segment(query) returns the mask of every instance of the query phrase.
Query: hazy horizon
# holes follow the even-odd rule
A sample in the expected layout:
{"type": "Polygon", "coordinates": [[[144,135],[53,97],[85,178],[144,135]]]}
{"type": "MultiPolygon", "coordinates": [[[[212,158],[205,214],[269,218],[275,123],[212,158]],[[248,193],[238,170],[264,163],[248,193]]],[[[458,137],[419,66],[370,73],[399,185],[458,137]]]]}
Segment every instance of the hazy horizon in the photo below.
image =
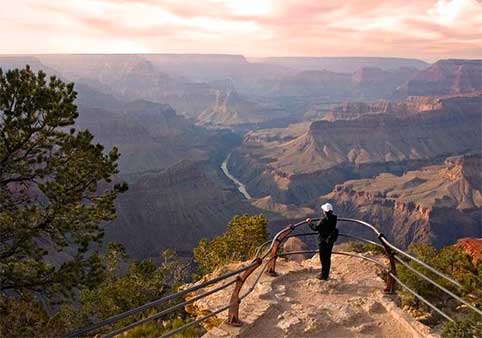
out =
{"type": "MultiPolygon", "coordinates": [[[[335,59],[353,59],[360,58],[371,59],[369,58],[378,59],[411,59],[424,61],[430,63],[439,60],[439,59],[432,60],[417,57],[403,56],[402,57],[396,56],[374,55],[369,56],[361,55],[335,55],[331,56],[319,55],[276,55],[254,56],[232,53],[213,53],[207,52],[171,53],[157,52],[137,53],[105,52],[87,52],[71,53],[63,52],[41,53],[4,53],[0,52],[0,57],[6,57],[38,56],[59,55],[69,56],[74,55],[113,55],[111,56],[120,55],[181,55],[204,56],[214,55],[219,56],[243,57],[249,62],[257,59],[280,58],[310,58],[314,59],[318,58],[335,59]]],[[[440,59],[454,59],[474,60],[478,60],[481,58],[459,58],[441,57],[440,59]]]]}
{"type": "Polygon", "coordinates": [[[66,1],[20,0],[5,6],[6,10],[0,16],[0,38],[3,42],[0,48],[1,55],[64,54],[219,54],[242,55],[248,58],[268,57],[393,57],[421,59],[430,62],[445,58],[476,59],[482,56],[482,1],[476,0],[372,1],[352,1],[340,4],[335,1],[307,1],[300,3],[296,1],[212,0],[193,2],[162,0],[72,0],[66,1]]]}

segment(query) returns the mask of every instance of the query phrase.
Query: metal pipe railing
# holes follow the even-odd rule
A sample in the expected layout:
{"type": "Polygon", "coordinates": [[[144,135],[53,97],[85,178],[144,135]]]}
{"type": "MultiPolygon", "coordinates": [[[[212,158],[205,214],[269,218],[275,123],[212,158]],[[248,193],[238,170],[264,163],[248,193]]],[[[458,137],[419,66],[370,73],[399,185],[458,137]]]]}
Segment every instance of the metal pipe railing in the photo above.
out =
{"type": "MultiPolygon", "coordinates": [[[[386,269],[385,265],[372,258],[361,255],[353,254],[347,252],[333,251],[332,254],[349,256],[352,257],[363,259],[376,264],[380,266],[386,270],[386,269]]],[[[278,256],[282,257],[297,254],[320,253],[319,252],[319,250],[303,250],[299,251],[293,251],[281,253],[278,256]]]]}
{"type": "Polygon", "coordinates": [[[349,218],[344,218],[340,217],[339,216],[338,221],[343,221],[355,223],[362,225],[371,229],[377,236],[377,237],[381,235],[381,232],[372,225],[366,222],[360,220],[349,218]]]}
{"type": "MultiPolygon", "coordinates": [[[[164,334],[161,338],[166,338],[184,330],[228,309],[237,318],[237,310],[240,302],[254,290],[261,277],[268,267],[273,267],[277,258],[296,254],[317,253],[319,250],[307,250],[278,253],[278,248],[286,238],[308,236],[318,234],[315,232],[290,235],[296,228],[307,223],[306,220],[283,228],[270,240],[265,242],[258,246],[255,252],[255,260],[249,264],[245,266],[194,286],[116,315],[70,334],[64,338],[79,337],[120,320],[198,290],[202,289],[231,277],[238,276],[232,281],[172,306],[155,314],[110,332],[102,337],[111,338],[134,327],[159,318],[177,309],[222,290],[236,283],[236,287],[234,291],[229,304],[193,321],[185,324],[164,334]],[[261,265],[264,265],[251,285],[240,297],[239,293],[249,275],[261,265]],[[267,244],[271,244],[264,252],[263,249],[267,244]],[[267,261],[266,259],[271,251],[271,256],[267,261]]],[[[424,262],[398,248],[389,242],[377,228],[366,222],[355,219],[339,217],[338,221],[352,222],[366,227],[372,230],[380,242],[380,244],[368,239],[350,235],[340,234],[340,236],[372,244],[385,249],[386,253],[390,260],[390,270],[387,274],[387,288],[389,287],[388,281],[392,280],[411,293],[421,301],[448,320],[453,321],[453,319],[427,300],[401,282],[397,277],[394,261],[398,261],[412,272],[428,281],[452,297],[461,302],[482,316],[481,311],[449,290],[438,284],[422,273],[413,268],[395,254],[400,254],[416,262],[435,274],[447,280],[458,287],[463,287],[452,278],[433,268],[424,262]]],[[[386,266],[375,259],[361,255],[344,252],[334,251],[333,254],[344,255],[366,260],[376,264],[387,270],[386,266]]],[[[313,222],[319,221],[319,218],[313,218],[313,222]]],[[[394,291],[394,283],[389,290],[394,291]]]]}
{"type": "MultiPolygon", "coordinates": [[[[411,293],[417,298],[445,318],[451,321],[455,321],[453,319],[423,297],[410,288],[405,284],[400,281],[395,275],[391,276],[404,288],[411,293]]],[[[335,254],[348,256],[362,259],[376,264],[383,268],[386,272],[386,267],[381,263],[374,259],[361,255],[357,255],[345,252],[340,252],[334,251],[331,253],[335,254]]],[[[294,251],[282,253],[278,256],[285,256],[297,254],[312,253],[318,253],[320,250],[304,250],[302,251],[294,251]]]]}
{"type": "MultiPolygon", "coordinates": [[[[186,329],[207,319],[228,309],[230,309],[229,308],[231,304],[219,309],[218,310],[203,317],[194,321],[188,323],[178,328],[167,333],[160,337],[158,338],[167,338],[186,329]]],[[[242,295],[238,298],[241,300],[248,296],[254,289],[265,271],[269,261],[265,261],[263,266],[251,287],[242,295]]]]}
{"type": "Polygon", "coordinates": [[[125,318],[144,311],[151,308],[179,297],[183,296],[192,292],[203,288],[221,281],[238,274],[251,268],[256,263],[252,262],[246,266],[231,272],[225,274],[207,281],[195,286],[164,297],[135,308],[113,316],[107,319],[94,324],[90,326],[74,332],[64,337],[66,338],[73,338],[83,336],[86,334],[125,318]]]}
{"type": "Polygon", "coordinates": [[[417,275],[430,283],[446,293],[452,297],[465,305],[482,316],[482,311],[455,294],[441,285],[437,283],[414,268],[400,258],[396,256],[395,259],[406,268],[417,275]]]}
{"type": "Polygon", "coordinates": [[[421,265],[427,269],[440,277],[441,277],[455,285],[460,288],[464,287],[458,282],[452,278],[435,269],[419,259],[409,254],[398,248],[389,242],[384,238],[381,238],[381,241],[398,253],[401,254],[415,262],[421,265]]]}
{"type": "Polygon", "coordinates": [[[356,236],[344,234],[340,233],[339,236],[347,238],[352,239],[363,242],[374,245],[383,249],[385,247],[379,243],[377,243],[371,240],[366,239],[356,236]]]}
{"type": "Polygon", "coordinates": [[[257,256],[252,263],[257,263],[253,267],[245,271],[237,276],[236,280],[236,284],[234,289],[231,295],[229,312],[228,315],[228,323],[234,326],[242,325],[239,319],[239,305],[241,301],[239,294],[245,282],[252,273],[262,264],[263,260],[257,256]]]}
{"type": "MultiPolygon", "coordinates": [[[[281,242],[290,236],[288,235],[298,227],[304,224],[308,224],[307,220],[289,226],[283,229],[275,236],[269,250],[266,251],[266,256],[271,250],[271,257],[274,258],[271,262],[268,271],[272,276],[276,276],[275,266],[276,268],[276,259],[278,252],[278,247],[283,243],[281,242]]],[[[377,237],[383,247],[388,258],[390,263],[390,272],[396,275],[396,266],[393,253],[390,247],[383,242],[384,236],[381,232],[372,225],[366,222],[355,219],[349,218],[345,218],[339,217],[338,221],[352,222],[366,227],[373,231],[377,237]]],[[[395,281],[389,273],[386,282],[385,292],[390,293],[395,293],[395,281]]],[[[310,219],[310,222],[316,222],[320,220],[320,218],[310,219]]]]}
{"type": "MultiPolygon", "coordinates": [[[[292,225],[290,225],[286,227],[281,230],[275,235],[271,241],[271,245],[270,246],[261,257],[262,259],[266,258],[266,257],[272,249],[279,237],[286,231],[291,228],[294,230],[296,228],[304,224],[306,224],[306,220],[305,220],[292,225]]],[[[319,220],[317,219],[313,219],[313,221],[319,220]]]]}
{"type": "Polygon", "coordinates": [[[230,305],[228,303],[228,305],[221,308],[209,314],[197,319],[182,326],[178,328],[172,330],[166,333],[160,337],[158,338],[166,338],[170,337],[175,334],[183,331],[188,328],[201,322],[209,318],[229,309],[230,305]]]}
{"type": "Polygon", "coordinates": [[[102,338],[110,338],[115,336],[128,330],[143,324],[150,321],[157,319],[173,311],[186,305],[194,302],[198,300],[220,291],[232,285],[237,281],[234,279],[227,283],[216,288],[201,294],[193,297],[185,301],[168,308],[148,317],[139,320],[135,322],[123,327],[116,330],[112,331],[105,335],[102,335],[102,338]]]}
{"type": "Polygon", "coordinates": [[[258,246],[255,252],[255,257],[259,257],[261,251],[263,247],[272,242],[272,239],[271,239],[269,240],[268,240],[264,242],[258,246]]]}
{"type": "MultiPolygon", "coordinates": [[[[351,235],[340,233],[339,232],[339,236],[363,242],[374,245],[381,248],[385,248],[379,243],[377,243],[371,240],[351,235]]],[[[287,238],[297,237],[301,237],[318,235],[318,232],[310,232],[308,233],[303,233],[291,235],[287,236],[287,238]]],[[[266,244],[268,243],[266,242],[261,245],[266,244]]]]}
{"type": "Polygon", "coordinates": [[[405,284],[402,281],[401,283],[400,279],[396,277],[398,276],[392,275],[392,279],[393,277],[397,282],[400,285],[412,294],[418,299],[424,303],[442,316],[448,320],[453,322],[454,320],[449,316],[439,309],[438,308],[423,297],[417,293],[405,284]]]}
{"type": "Polygon", "coordinates": [[[269,263],[269,260],[265,262],[263,267],[258,274],[254,282],[250,288],[241,296],[240,297],[241,300],[248,296],[254,289],[259,281],[261,277],[266,270],[267,267],[269,263]]]}

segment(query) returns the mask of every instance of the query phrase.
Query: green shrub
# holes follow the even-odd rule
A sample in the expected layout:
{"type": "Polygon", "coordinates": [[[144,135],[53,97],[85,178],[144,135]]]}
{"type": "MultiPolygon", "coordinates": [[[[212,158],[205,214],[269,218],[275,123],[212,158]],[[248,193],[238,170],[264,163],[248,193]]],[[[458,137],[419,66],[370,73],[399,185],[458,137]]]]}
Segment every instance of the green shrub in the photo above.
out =
{"type": "MultiPolygon", "coordinates": [[[[42,303],[32,295],[19,298],[0,297],[0,328],[2,337],[59,337],[77,329],[120,313],[162,297],[166,293],[173,291],[173,286],[184,281],[183,264],[172,251],[166,251],[161,254],[162,262],[157,266],[150,260],[137,261],[128,259],[122,246],[117,244],[110,244],[108,252],[100,258],[99,264],[103,267],[103,272],[100,276],[101,279],[97,285],[79,290],[80,294],[78,306],[74,306],[69,300],[64,301],[56,313],[49,314],[42,303]]],[[[155,322],[138,329],[151,332],[158,337],[166,330],[172,320],[180,321],[176,318],[186,316],[181,309],[169,316],[164,317],[163,326],[155,322]]],[[[121,327],[129,323],[157,312],[170,304],[164,304],[149,311],[124,319],[109,327],[103,328],[102,332],[121,327]]]]}
{"type": "Polygon", "coordinates": [[[381,253],[385,253],[384,249],[376,245],[359,241],[351,241],[347,243],[348,245],[348,250],[353,251],[359,253],[372,252],[381,253]]]}
{"type": "MultiPolygon", "coordinates": [[[[438,250],[427,244],[414,244],[409,249],[411,254],[438,270],[458,281],[464,288],[459,288],[411,260],[408,264],[412,267],[429,277],[437,283],[478,307],[482,296],[482,261],[476,266],[469,255],[461,248],[454,246],[448,246],[438,250]]],[[[402,265],[397,264],[397,274],[401,281],[413,290],[457,320],[453,323],[448,323],[444,331],[444,337],[458,338],[471,337],[482,337],[479,335],[472,335],[472,327],[477,327],[473,313],[470,309],[459,307],[460,303],[432,284],[419,277],[402,265]]],[[[408,292],[400,287],[400,294],[403,305],[415,310],[433,314],[427,320],[432,324],[439,323],[442,317],[433,313],[431,309],[408,292]]],[[[479,323],[481,317],[477,314],[479,323]]],[[[478,326],[480,331],[480,322],[478,326]]]]}
{"type": "Polygon", "coordinates": [[[267,226],[268,222],[264,215],[255,215],[253,216],[244,215],[240,216],[235,216],[228,225],[226,232],[210,241],[203,239],[193,251],[195,260],[198,265],[198,275],[203,275],[231,262],[247,260],[253,256],[257,247],[268,239],[268,235],[267,226]]]}
{"type": "MultiPolygon", "coordinates": [[[[178,317],[168,321],[164,321],[160,324],[155,322],[142,325],[126,332],[124,338],[157,338],[162,335],[174,329],[178,328],[187,323],[185,319],[178,317]]],[[[193,338],[201,336],[204,331],[198,326],[194,325],[172,336],[174,338],[193,338]]]]}
{"type": "Polygon", "coordinates": [[[466,317],[456,321],[447,323],[443,330],[442,334],[442,338],[477,338],[482,337],[482,320],[479,314],[471,314],[466,317]]]}

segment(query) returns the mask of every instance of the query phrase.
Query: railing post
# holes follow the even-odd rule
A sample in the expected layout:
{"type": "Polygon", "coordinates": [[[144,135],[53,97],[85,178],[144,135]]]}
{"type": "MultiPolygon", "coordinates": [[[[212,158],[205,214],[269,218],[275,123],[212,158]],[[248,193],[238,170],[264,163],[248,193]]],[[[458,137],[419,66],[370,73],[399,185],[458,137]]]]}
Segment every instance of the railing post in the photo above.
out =
{"type": "Polygon", "coordinates": [[[262,263],[262,259],[258,257],[253,260],[254,265],[236,277],[236,284],[231,296],[227,323],[233,326],[241,326],[242,322],[239,319],[239,306],[241,301],[239,297],[240,292],[244,283],[251,273],[257,269],[262,263]]]}
{"type": "Polygon", "coordinates": [[[271,249],[270,259],[268,265],[267,273],[271,275],[272,276],[276,276],[277,274],[275,270],[276,266],[277,255],[279,248],[281,244],[291,232],[295,229],[295,225],[290,225],[287,229],[282,232],[275,241],[274,244],[271,249]]]}
{"type": "Polygon", "coordinates": [[[396,270],[396,266],[394,254],[390,247],[384,242],[385,237],[382,233],[378,237],[378,238],[382,244],[389,259],[390,269],[390,273],[387,274],[386,285],[384,292],[389,294],[393,294],[395,291],[396,282],[394,278],[393,279],[392,274],[396,276],[397,274],[396,270]]]}

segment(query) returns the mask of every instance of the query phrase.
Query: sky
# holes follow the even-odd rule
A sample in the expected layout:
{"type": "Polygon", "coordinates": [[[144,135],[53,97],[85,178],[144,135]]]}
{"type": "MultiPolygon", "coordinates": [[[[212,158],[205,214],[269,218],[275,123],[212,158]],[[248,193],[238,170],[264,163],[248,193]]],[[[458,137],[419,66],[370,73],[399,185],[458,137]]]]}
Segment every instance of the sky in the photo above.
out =
{"type": "Polygon", "coordinates": [[[70,53],[211,53],[240,54],[250,57],[279,56],[379,56],[414,57],[432,61],[443,58],[482,58],[482,0],[405,0],[385,1],[363,0],[196,0],[192,1],[174,0],[0,0],[0,54],[70,53]]]}

